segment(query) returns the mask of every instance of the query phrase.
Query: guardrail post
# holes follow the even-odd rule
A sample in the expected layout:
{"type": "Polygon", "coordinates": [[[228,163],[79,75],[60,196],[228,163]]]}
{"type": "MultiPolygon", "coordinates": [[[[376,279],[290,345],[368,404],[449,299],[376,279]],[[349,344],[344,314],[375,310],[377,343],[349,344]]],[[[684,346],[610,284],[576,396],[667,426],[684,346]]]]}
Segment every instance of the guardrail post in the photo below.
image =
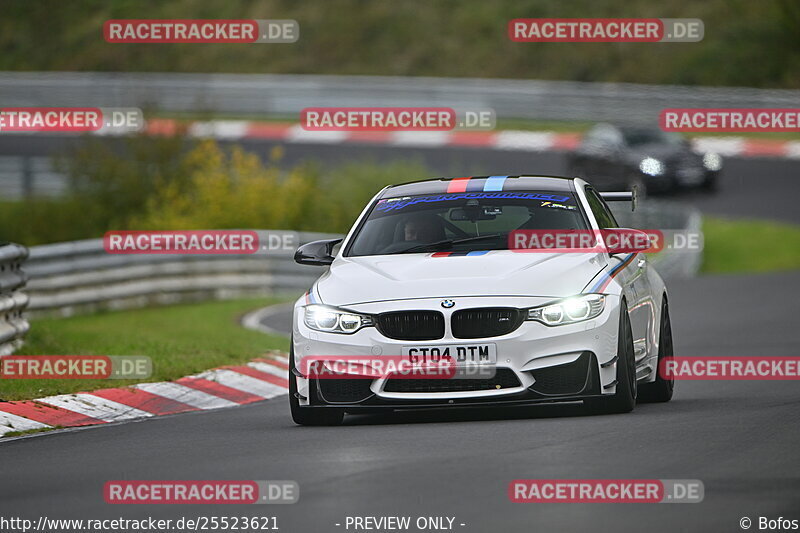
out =
{"type": "Polygon", "coordinates": [[[31,157],[27,156],[23,156],[22,158],[21,170],[22,188],[23,198],[28,200],[33,196],[34,186],[34,178],[31,157]]]}
{"type": "Polygon", "coordinates": [[[0,357],[10,355],[22,345],[24,336],[29,329],[29,324],[23,315],[23,311],[28,303],[28,296],[21,291],[28,279],[22,268],[22,264],[28,256],[28,249],[18,244],[4,242],[0,242],[0,357]]]}

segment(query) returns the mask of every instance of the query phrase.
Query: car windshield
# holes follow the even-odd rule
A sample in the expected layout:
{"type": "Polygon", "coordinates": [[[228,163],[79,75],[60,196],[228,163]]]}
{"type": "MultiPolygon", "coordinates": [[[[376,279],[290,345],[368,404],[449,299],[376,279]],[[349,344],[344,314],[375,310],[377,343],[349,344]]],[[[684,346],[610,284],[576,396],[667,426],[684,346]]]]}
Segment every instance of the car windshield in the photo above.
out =
{"type": "Polygon", "coordinates": [[[361,256],[411,253],[488,251],[508,249],[508,235],[513,230],[587,229],[584,217],[572,193],[559,191],[511,191],[488,193],[456,193],[388,198],[379,199],[372,208],[366,220],[357,231],[346,253],[347,256],[361,256]]]}
{"type": "Polygon", "coordinates": [[[666,132],[656,129],[627,128],[622,130],[625,141],[629,146],[635,146],[653,144],[662,144],[677,145],[681,144],[681,137],[674,133],[666,132]]]}

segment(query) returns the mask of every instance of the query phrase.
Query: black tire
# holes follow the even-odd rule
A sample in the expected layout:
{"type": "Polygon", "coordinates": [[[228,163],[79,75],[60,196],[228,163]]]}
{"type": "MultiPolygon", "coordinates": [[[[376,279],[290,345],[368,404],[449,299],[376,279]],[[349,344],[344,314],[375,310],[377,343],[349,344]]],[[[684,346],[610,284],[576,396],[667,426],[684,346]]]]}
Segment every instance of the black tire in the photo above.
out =
{"type": "Polygon", "coordinates": [[[618,339],[618,359],[616,363],[617,375],[617,383],[615,395],[584,400],[584,404],[592,414],[607,414],[626,413],[632,411],[635,407],[637,395],[637,386],[632,332],[626,304],[623,299],[620,312],[618,339]]]}
{"type": "Polygon", "coordinates": [[[664,379],[661,375],[659,371],[663,360],[673,357],[673,341],[671,329],[671,323],[669,315],[668,303],[665,296],[662,306],[662,314],[659,337],[659,342],[658,359],[656,369],[656,378],[654,382],[650,383],[646,383],[639,386],[639,401],[652,403],[667,402],[672,399],[674,391],[674,379],[664,379]]]}
{"type": "Polygon", "coordinates": [[[289,402],[291,415],[294,422],[299,425],[312,426],[336,426],[342,423],[344,416],[344,409],[323,407],[316,407],[300,406],[299,401],[296,396],[297,388],[296,377],[292,371],[295,367],[294,360],[293,343],[292,341],[289,356],[289,402]]]}

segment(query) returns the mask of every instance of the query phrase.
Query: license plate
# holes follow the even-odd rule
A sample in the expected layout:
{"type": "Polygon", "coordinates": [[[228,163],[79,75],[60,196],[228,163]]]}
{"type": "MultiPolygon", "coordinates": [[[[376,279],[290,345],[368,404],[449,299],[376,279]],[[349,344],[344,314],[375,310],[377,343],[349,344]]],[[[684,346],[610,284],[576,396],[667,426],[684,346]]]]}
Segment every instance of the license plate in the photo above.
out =
{"type": "Polygon", "coordinates": [[[697,178],[701,177],[703,173],[702,170],[695,168],[689,168],[687,169],[678,170],[678,174],[682,177],[691,178],[697,178]]]}
{"type": "Polygon", "coordinates": [[[497,364],[496,344],[476,344],[472,345],[446,345],[402,347],[402,356],[414,365],[452,361],[456,364],[497,364]]]}

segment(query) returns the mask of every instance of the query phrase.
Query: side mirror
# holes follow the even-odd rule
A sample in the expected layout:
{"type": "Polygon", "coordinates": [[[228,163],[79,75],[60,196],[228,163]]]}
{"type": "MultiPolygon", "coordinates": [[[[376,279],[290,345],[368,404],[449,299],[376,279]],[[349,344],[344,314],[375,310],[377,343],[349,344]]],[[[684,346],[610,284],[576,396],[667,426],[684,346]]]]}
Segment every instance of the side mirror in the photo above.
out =
{"type": "Polygon", "coordinates": [[[333,261],[332,251],[334,247],[344,239],[340,238],[334,239],[314,241],[300,246],[296,251],[294,257],[295,262],[306,265],[325,266],[330,265],[333,261]]]}
{"type": "Polygon", "coordinates": [[[600,230],[605,246],[609,254],[648,253],[659,251],[659,244],[663,245],[663,236],[660,232],[651,230],[647,232],[635,229],[625,228],[612,228],[600,230]]]}

